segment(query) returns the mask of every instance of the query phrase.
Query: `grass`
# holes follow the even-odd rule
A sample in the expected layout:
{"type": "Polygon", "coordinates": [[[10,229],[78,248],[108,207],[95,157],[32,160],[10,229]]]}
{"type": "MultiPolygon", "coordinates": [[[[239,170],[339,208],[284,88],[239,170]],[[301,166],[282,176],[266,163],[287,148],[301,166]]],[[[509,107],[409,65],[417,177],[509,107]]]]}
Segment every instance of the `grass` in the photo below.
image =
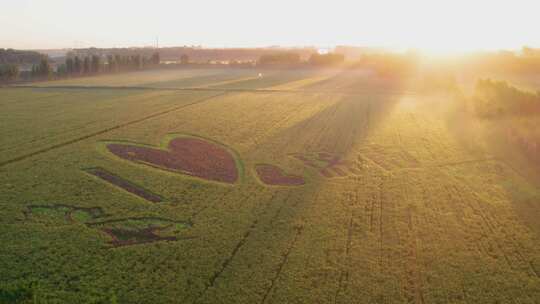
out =
{"type": "MultiPolygon", "coordinates": [[[[537,217],[529,216],[538,210],[540,191],[535,181],[517,171],[513,159],[502,158],[486,145],[466,145],[444,111],[434,110],[442,100],[437,96],[405,94],[399,87],[386,95],[379,82],[344,74],[319,81],[308,81],[297,91],[262,92],[257,89],[291,83],[295,89],[303,79],[322,77],[316,73],[271,71],[259,82],[246,80],[218,85],[223,92],[78,88],[2,88],[0,96],[1,115],[0,180],[0,292],[9,296],[39,282],[39,301],[53,303],[108,303],[112,292],[121,303],[536,303],[540,297],[540,247],[537,217]],[[203,182],[174,172],[161,171],[119,160],[102,148],[104,142],[125,142],[159,146],[173,134],[191,134],[219,142],[236,152],[244,167],[244,179],[234,186],[203,182]],[[322,151],[336,156],[358,170],[341,178],[327,178],[291,155],[317,155],[322,151]],[[106,184],[85,172],[86,168],[103,168],[166,199],[157,205],[106,184]],[[306,184],[300,187],[269,187],[259,182],[253,168],[260,163],[275,165],[288,174],[303,176],[306,184]],[[84,208],[70,214],[74,221],[65,221],[66,210],[37,208],[39,215],[25,215],[30,205],[55,205],[103,209],[93,217],[84,208]],[[115,231],[123,246],[115,246],[106,230],[115,231]],[[239,87],[255,90],[240,92],[226,90],[239,87]],[[139,232],[154,227],[154,235],[139,232]]],[[[100,85],[118,85],[124,76],[118,75],[87,79],[100,85]]],[[[157,83],[157,72],[137,73],[137,83],[157,83]]],[[[209,80],[215,71],[191,71],[190,77],[209,80]]],[[[78,86],[87,82],[82,77],[72,84],[78,86]]]]}

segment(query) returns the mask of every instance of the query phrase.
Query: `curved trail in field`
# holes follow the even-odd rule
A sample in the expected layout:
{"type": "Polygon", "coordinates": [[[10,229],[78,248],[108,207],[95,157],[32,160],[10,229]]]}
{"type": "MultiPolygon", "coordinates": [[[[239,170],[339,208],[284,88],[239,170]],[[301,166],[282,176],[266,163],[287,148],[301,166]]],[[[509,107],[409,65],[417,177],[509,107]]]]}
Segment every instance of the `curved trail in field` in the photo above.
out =
{"type": "Polygon", "coordinates": [[[194,105],[205,102],[216,97],[222,96],[228,93],[221,90],[221,93],[206,97],[201,98],[187,104],[185,104],[162,111],[152,114],[130,121],[110,127],[88,134],[69,140],[60,143],[52,146],[48,147],[26,154],[1,162],[0,163],[0,167],[1,167],[18,162],[37,155],[41,154],[60,148],[100,135],[128,126],[148,120],[157,117],[168,114],[175,111],[194,105]]]}

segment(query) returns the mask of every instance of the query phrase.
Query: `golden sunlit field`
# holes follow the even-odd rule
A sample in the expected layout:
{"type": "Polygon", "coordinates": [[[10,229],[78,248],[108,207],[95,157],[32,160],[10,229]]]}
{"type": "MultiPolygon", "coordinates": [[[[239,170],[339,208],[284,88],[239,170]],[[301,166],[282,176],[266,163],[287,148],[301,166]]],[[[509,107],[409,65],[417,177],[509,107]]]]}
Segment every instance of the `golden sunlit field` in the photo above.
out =
{"type": "MultiPolygon", "coordinates": [[[[540,165],[539,116],[483,118],[469,109],[486,110],[468,100],[473,93],[461,88],[424,90],[420,78],[403,79],[374,74],[360,69],[187,69],[154,70],[0,87],[0,295],[14,303],[465,303],[540,303],[540,165]]],[[[512,85],[529,89],[532,83],[513,79],[512,85]]]]}

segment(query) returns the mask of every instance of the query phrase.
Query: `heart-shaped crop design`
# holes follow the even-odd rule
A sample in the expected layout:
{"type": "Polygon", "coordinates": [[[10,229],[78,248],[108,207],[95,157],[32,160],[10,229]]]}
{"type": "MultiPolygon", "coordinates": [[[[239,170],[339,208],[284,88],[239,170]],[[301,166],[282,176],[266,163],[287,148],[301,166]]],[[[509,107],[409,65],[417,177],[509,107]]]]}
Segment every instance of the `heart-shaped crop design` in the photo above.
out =
{"type": "Polygon", "coordinates": [[[179,137],[170,141],[168,145],[168,150],[125,144],[108,144],[107,149],[112,153],[119,157],[127,160],[152,166],[162,169],[177,172],[196,177],[208,180],[229,183],[234,183],[238,180],[239,175],[235,160],[232,154],[225,148],[217,144],[206,141],[202,139],[189,137],[179,137]]]}
{"type": "Polygon", "coordinates": [[[286,175],[283,170],[278,167],[272,165],[266,164],[261,164],[256,166],[256,171],[260,180],[265,184],[269,185],[288,186],[297,186],[302,185],[305,183],[303,178],[299,176],[293,175],[286,175]]]}

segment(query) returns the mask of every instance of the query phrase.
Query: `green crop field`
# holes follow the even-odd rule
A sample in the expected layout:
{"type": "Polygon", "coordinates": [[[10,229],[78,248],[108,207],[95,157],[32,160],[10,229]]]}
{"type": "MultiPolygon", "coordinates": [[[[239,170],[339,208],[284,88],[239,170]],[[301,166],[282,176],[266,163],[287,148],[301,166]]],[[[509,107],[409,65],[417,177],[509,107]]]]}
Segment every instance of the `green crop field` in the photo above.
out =
{"type": "Polygon", "coordinates": [[[407,83],[354,71],[269,70],[185,69],[108,75],[0,89],[0,303],[128,303],[517,303],[540,304],[540,188],[533,169],[493,148],[489,140],[471,139],[473,129],[482,127],[470,121],[466,129],[454,119],[450,96],[420,92],[407,83]]]}

